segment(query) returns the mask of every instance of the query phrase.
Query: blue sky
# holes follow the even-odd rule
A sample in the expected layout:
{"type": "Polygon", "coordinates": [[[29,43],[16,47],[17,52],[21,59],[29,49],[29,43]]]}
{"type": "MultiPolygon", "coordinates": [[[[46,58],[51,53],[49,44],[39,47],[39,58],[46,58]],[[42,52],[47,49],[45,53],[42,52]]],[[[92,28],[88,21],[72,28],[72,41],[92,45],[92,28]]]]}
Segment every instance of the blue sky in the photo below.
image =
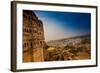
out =
{"type": "Polygon", "coordinates": [[[42,20],[44,28],[44,32],[45,38],[46,41],[55,40],[65,38],[77,36],[83,35],[90,34],[91,28],[91,17],[90,13],[82,13],[68,12],[62,12],[48,11],[34,11],[36,15],[37,15],[40,20],[42,20]]]}

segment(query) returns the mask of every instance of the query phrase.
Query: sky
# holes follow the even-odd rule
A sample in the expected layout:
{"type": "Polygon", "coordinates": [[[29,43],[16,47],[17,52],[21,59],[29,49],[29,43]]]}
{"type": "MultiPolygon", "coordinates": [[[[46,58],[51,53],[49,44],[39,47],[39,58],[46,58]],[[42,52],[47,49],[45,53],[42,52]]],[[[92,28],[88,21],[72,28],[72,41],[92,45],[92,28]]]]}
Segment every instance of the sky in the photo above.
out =
{"type": "Polygon", "coordinates": [[[91,28],[91,14],[89,13],[84,13],[68,12],[63,12],[47,11],[34,11],[37,16],[41,21],[42,19],[44,30],[45,41],[56,40],[66,38],[77,36],[85,35],[90,34],[91,28]]]}

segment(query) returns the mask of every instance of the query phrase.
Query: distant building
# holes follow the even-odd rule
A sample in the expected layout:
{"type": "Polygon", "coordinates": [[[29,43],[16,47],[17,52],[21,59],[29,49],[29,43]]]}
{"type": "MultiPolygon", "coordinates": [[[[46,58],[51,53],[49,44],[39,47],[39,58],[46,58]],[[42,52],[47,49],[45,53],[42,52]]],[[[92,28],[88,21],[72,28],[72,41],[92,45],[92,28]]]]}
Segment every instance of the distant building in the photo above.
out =
{"type": "Polygon", "coordinates": [[[40,61],[44,61],[43,55],[43,51],[44,43],[45,43],[44,40],[44,32],[43,25],[42,21],[38,19],[38,18],[34,12],[30,10],[23,10],[23,62],[34,62],[38,61],[36,62],[40,61]]]}

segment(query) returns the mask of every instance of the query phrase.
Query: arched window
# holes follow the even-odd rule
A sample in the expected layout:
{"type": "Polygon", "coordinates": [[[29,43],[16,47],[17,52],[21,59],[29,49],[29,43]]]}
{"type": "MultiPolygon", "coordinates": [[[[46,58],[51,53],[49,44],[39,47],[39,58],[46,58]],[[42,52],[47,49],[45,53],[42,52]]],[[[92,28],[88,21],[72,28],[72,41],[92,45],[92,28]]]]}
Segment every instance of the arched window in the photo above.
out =
{"type": "Polygon", "coordinates": [[[30,34],[32,32],[31,28],[30,30],[30,34]]]}
{"type": "Polygon", "coordinates": [[[26,32],[28,32],[28,29],[26,29],[26,32]]]}
{"type": "Polygon", "coordinates": [[[31,41],[30,44],[31,49],[33,46],[31,41]]]}
{"type": "Polygon", "coordinates": [[[40,41],[40,44],[42,44],[42,41],[40,41]]]}
{"type": "Polygon", "coordinates": [[[26,46],[28,47],[28,41],[26,46]]]}
{"type": "Polygon", "coordinates": [[[24,43],[23,47],[25,48],[26,47],[26,43],[24,43]]]}
{"type": "Polygon", "coordinates": [[[26,28],[25,27],[24,32],[26,32],[26,28]]]}

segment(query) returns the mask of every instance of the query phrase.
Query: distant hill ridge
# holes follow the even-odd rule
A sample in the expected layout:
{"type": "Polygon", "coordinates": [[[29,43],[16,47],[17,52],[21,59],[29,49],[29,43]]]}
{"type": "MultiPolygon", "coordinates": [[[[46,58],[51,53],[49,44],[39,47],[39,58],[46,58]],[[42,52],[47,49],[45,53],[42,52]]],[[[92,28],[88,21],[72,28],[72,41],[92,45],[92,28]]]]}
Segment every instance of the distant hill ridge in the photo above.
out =
{"type": "Polygon", "coordinates": [[[90,35],[85,35],[81,36],[78,36],[67,38],[56,40],[52,40],[47,42],[48,47],[49,46],[58,47],[62,47],[62,48],[67,45],[72,45],[70,44],[74,45],[81,42],[81,40],[86,38],[90,39],[90,35]]]}

